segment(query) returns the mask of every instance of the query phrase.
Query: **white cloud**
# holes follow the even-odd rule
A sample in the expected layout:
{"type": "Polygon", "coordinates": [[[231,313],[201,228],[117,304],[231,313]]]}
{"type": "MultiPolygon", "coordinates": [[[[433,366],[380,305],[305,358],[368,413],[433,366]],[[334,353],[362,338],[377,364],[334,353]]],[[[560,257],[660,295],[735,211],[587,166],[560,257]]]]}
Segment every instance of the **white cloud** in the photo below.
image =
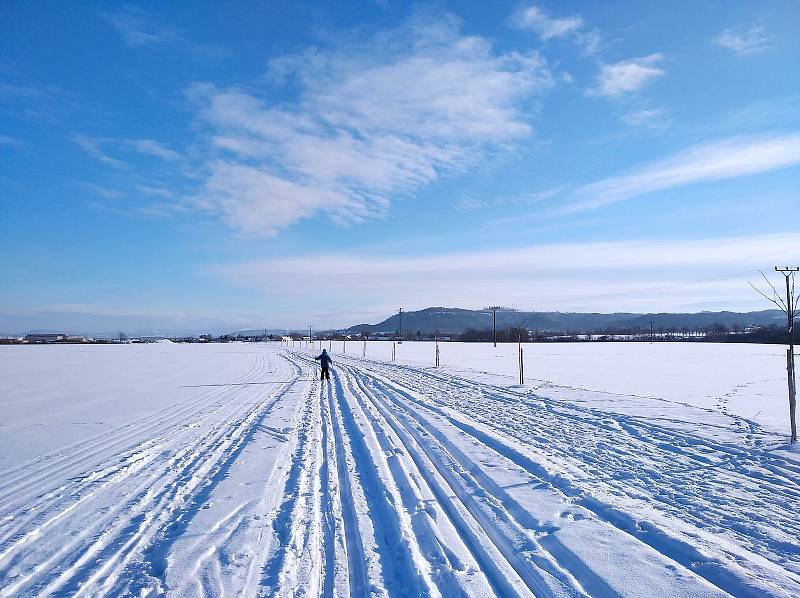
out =
{"type": "Polygon", "coordinates": [[[21,140],[15,137],[3,134],[0,134],[0,146],[6,145],[4,146],[20,147],[25,144],[21,140]]]}
{"type": "Polygon", "coordinates": [[[81,185],[91,190],[96,194],[106,199],[116,200],[124,197],[125,193],[119,190],[110,188],[91,182],[80,182],[81,185]]]}
{"type": "Polygon", "coordinates": [[[120,12],[103,14],[104,18],[110,23],[128,46],[135,48],[172,41],[178,38],[179,34],[177,29],[161,25],[154,22],[140,9],[128,8],[120,12]]]}
{"type": "Polygon", "coordinates": [[[576,190],[575,196],[578,200],[558,210],[562,214],[603,206],[647,193],[699,182],[720,180],[756,174],[800,164],[800,132],[791,134],[755,137],[735,137],[713,142],[696,145],[666,158],[638,168],[628,174],[607,178],[584,186],[576,190]]]}
{"type": "Polygon", "coordinates": [[[73,136],[72,140],[89,155],[100,161],[115,167],[120,168],[127,166],[126,162],[116,157],[111,156],[104,148],[108,146],[127,151],[152,156],[167,161],[176,161],[182,158],[180,154],[157,141],[149,139],[117,139],[105,137],[92,137],[80,134],[73,136]]]}
{"type": "Polygon", "coordinates": [[[549,71],[538,54],[495,53],[487,40],[460,34],[454,18],[432,20],[419,18],[398,29],[382,33],[362,43],[345,42],[331,50],[312,49],[271,61],[267,78],[277,84],[291,85],[298,93],[296,102],[279,106],[268,104],[267,95],[253,89],[221,88],[206,84],[194,84],[187,94],[201,122],[208,127],[210,144],[206,183],[194,200],[196,205],[221,216],[232,227],[246,234],[270,234],[321,211],[340,223],[357,222],[385,214],[391,196],[411,192],[445,175],[460,173],[478,162],[489,152],[501,150],[532,133],[526,103],[553,84],[549,71]]]}
{"type": "Polygon", "coordinates": [[[556,37],[565,37],[575,33],[583,27],[583,22],[582,18],[578,16],[574,16],[562,18],[552,18],[546,15],[542,9],[536,6],[530,6],[520,11],[516,18],[516,22],[519,27],[535,31],[544,41],[556,37]]]}
{"type": "Polygon", "coordinates": [[[149,185],[140,185],[142,184],[136,186],[136,189],[142,193],[152,196],[159,196],[168,199],[175,197],[174,193],[168,189],[163,187],[157,187],[149,185]]]}
{"type": "Polygon", "coordinates": [[[584,20],[579,16],[574,16],[555,18],[548,16],[543,9],[535,6],[524,7],[517,11],[511,19],[512,24],[521,29],[533,31],[544,41],[556,38],[567,38],[571,39],[588,54],[594,54],[601,48],[601,35],[597,29],[588,30],[584,29],[584,20]]]}
{"type": "Polygon", "coordinates": [[[116,168],[123,168],[127,166],[125,162],[109,155],[101,149],[103,139],[91,137],[79,134],[72,137],[72,141],[78,145],[82,150],[95,159],[116,168]]]}
{"type": "Polygon", "coordinates": [[[739,56],[748,56],[761,53],[770,47],[769,42],[769,38],[765,35],[763,26],[757,25],[745,31],[737,28],[731,28],[723,31],[713,40],[716,44],[726,49],[739,56]]]}
{"type": "Polygon", "coordinates": [[[658,129],[664,127],[669,115],[669,110],[664,108],[655,108],[651,109],[643,109],[630,112],[622,116],[621,120],[627,124],[636,127],[645,127],[653,129],[658,129]]]}
{"type": "Polygon", "coordinates": [[[374,309],[392,311],[402,304],[410,309],[436,305],[474,307],[500,302],[544,310],[626,310],[639,311],[678,310],[687,305],[702,304],[711,309],[744,302],[755,308],[765,307],[746,283],[747,275],[756,280],[756,269],[788,260],[800,260],[800,235],[794,233],[757,236],[690,240],[658,240],[540,245],[509,249],[437,254],[422,257],[388,256],[322,254],[219,266],[214,272],[229,282],[261,290],[277,309],[288,310],[301,322],[325,311],[325,319],[315,320],[327,326],[355,323],[334,315],[339,304],[343,310],[374,309]],[[716,274],[710,279],[708,272],[711,268],[716,274]]]}
{"type": "Polygon", "coordinates": [[[154,140],[146,139],[131,139],[121,141],[122,144],[139,153],[150,155],[168,161],[173,161],[181,159],[181,155],[177,152],[154,140]]]}
{"type": "Polygon", "coordinates": [[[602,45],[602,38],[598,29],[592,29],[594,30],[579,32],[576,36],[576,42],[582,47],[586,54],[592,55],[598,52],[602,45]]]}
{"type": "Polygon", "coordinates": [[[663,60],[663,54],[655,53],[644,57],[640,57],[611,64],[602,65],[598,78],[597,86],[589,91],[589,95],[599,95],[612,97],[637,91],[653,79],[663,75],[665,71],[656,65],[663,60]]]}
{"type": "Polygon", "coordinates": [[[325,213],[338,223],[359,222],[378,215],[385,203],[376,198],[361,197],[347,189],[337,189],[336,185],[325,186],[304,184],[276,176],[258,167],[217,160],[210,165],[211,173],[205,184],[204,194],[195,199],[195,205],[212,213],[219,214],[225,223],[243,233],[250,235],[272,235],[299,219],[310,217],[319,211],[325,213]]]}
{"type": "Polygon", "coordinates": [[[507,196],[494,196],[478,198],[476,197],[470,197],[459,200],[454,204],[457,208],[465,212],[473,212],[490,208],[496,208],[515,205],[526,205],[537,204],[548,200],[556,196],[566,188],[562,185],[541,191],[507,196]]]}
{"type": "Polygon", "coordinates": [[[190,41],[180,29],[172,26],[163,24],[140,8],[129,6],[122,10],[114,13],[101,13],[103,17],[116,31],[128,47],[136,49],[155,47],[165,45],[205,59],[219,59],[229,54],[226,50],[218,46],[206,44],[200,44],[190,41]]]}

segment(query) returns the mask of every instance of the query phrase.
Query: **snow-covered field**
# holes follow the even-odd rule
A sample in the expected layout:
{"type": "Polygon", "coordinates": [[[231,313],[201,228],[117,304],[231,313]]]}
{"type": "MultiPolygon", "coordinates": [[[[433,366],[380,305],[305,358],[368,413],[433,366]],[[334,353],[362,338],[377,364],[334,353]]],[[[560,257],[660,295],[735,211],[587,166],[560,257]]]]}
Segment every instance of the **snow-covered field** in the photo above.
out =
{"type": "Polygon", "coordinates": [[[637,344],[525,345],[526,387],[516,387],[516,346],[441,344],[442,367],[434,369],[432,344],[403,342],[391,364],[391,343],[370,343],[364,360],[361,343],[335,344],[332,383],[319,384],[310,348],[256,344],[0,347],[0,595],[339,595],[736,596],[800,595],[799,451],[787,447],[783,348],[753,345],[637,344]]]}

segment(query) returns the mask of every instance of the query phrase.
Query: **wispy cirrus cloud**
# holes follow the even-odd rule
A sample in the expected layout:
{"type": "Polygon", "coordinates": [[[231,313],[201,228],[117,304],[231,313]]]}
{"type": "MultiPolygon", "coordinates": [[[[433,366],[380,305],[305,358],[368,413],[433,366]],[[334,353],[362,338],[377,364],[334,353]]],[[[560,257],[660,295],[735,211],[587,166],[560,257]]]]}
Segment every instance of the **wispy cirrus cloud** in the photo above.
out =
{"type": "Polygon", "coordinates": [[[636,168],[627,174],[607,178],[579,187],[573,194],[573,201],[555,210],[561,215],[600,207],[652,192],[703,182],[736,178],[786,168],[800,164],[800,133],[752,137],[735,137],[699,144],[678,152],[671,156],[636,168]]]}
{"type": "Polygon", "coordinates": [[[4,134],[0,134],[0,146],[21,147],[24,145],[24,142],[20,139],[16,137],[4,134]]]}
{"type": "Polygon", "coordinates": [[[107,137],[94,137],[81,134],[72,136],[72,141],[78,145],[82,150],[97,160],[116,168],[123,168],[127,167],[127,162],[119,157],[112,156],[107,148],[111,147],[118,151],[131,152],[157,158],[166,161],[181,161],[182,155],[158,141],[150,139],[118,139],[107,137]]]}
{"type": "MultiPolygon", "coordinates": [[[[499,296],[506,302],[537,309],[616,310],[646,311],[683,309],[685,305],[703,303],[709,308],[743,302],[759,307],[760,301],[743,279],[743,270],[756,277],[755,269],[786,259],[800,259],[800,234],[781,234],[684,240],[643,239],[614,242],[544,244],[513,248],[432,254],[427,256],[351,254],[318,254],[216,266],[212,271],[226,281],[262,291],[275,306],[288,306],[298,319],[313,317],[319,309],[318,297],[325,296],[325,305],[341,305],[350,310],[366,306],[389,313],[395,309],[397,303],[415,307],[450,305],[478,307],[495,302],[499,296]],[[729,274],[708,282],[708,268],[729,274]],[[389,297],[392,305],[379,302],[389,297]],[[273,285],[273,280],[282,280],[282,285],[273,285]]],[[[330,325],[332,314],[326,313],[324,323],[330,325]]]]}
{"type": "Polygon", "coordinates": [[[583,18],[576,15],[564,17],[551,17],[545,10],[538,6],[533,5],[522,7],[513,14],[510,22],[518,28],[535,32],[544,41],[556,38],[567,38],[571,39],[588,54],[593,54],[599,50],[601,43],[601,36],[597,29],[587,30],[583,18]]]}
{"type": "Polygon", "coordinates": [[[139,153],[156,157],[168,161],[175,161],[181,159],[181,154],[169,148],[163,144],[157,141],[149,139],[128,139],[118,141],[121,145],[139,153]]]}
{"type": "Polygon", "coordinates": [[[504,196],[476,197],[463,198],[454,204],[460,210],[466,212],[474,212],[484,210],[490,208],[495,208],[519,205],[531,205],[540,203],[548,200],[560,194],[566,187],[562,185],[552,188],[535,192],[504,196]]]}
{"type": "Polygon", "coordinates": [[[111,200],[116,200],[125,197],[125,193],[117,189],[110,188],[96,183],[81,181],[80,185],[92,191],[97,195],[103,198],[111,200]]]}
{"type": "Polygon", "coordinates": [[[162,24],[141,8],[129,6],[120,11],[101,13],[102,17],[111,25],[128,47],[136,49],[166,45],[206,58],[218,59],[227,55],[227,51],[220,46],[196,43],[188,39],[182,30],[175,27],[162,24]]]}
{"type": "Polygon", "coordinates": [[[128,46],[135,48],[174,41],[180,37],[179,31],[175,28],[159,24],[150,19],[143,10],[129,7],[124,10],[114,13],[103,13],[103,17],[110,23],[128,46]]]}
{"type": "Polygon", "coordinates": [[[535,6],[531,6],[521,9],[515,17],[515,21],[519,27],[529,29],[534,31],[544,40],[556,37],[565,37],[575,33],[582,28],[584,24],[583,19],[579,16],[574,16],[559,18],[555,18],[548,16],[542,8],[535,6]]]}
{"type": "Polygon", "coordinates": [[[669,118],[670,111],[665,108],[650,108],[628,112],[620,118],[624,123],[634,127],[643,127],[651,129],[661,129],[665,127],[669,118]]]}
{"type": "Polygon", "coordinates": [[[175,193],[165,187],[140,184],[136,186],[137,191],[146,195],[152,196],[156,196],[161,197],[165,199],[170,199],[175,197],[175,193]]]}
{"type": "Polygon", "coordinates": [[[285,85],[296,92],[296,100],[276,107],[257,87],[244,89],[197,83],[186,92],[199,121],[207,128],[209,145],[205,184],[193,200],[198,207],[222,217],[231,227],[245,234],[273,234],[297,221],[321,212],[339,223],[358,222],[385,214],[392,196],[411,192],[443,176],[461,173],[492,152],[501,151],[533,133],[530,121],[531,101],[553,83],[544,60],[537,53],[497,53],[486,39],[461,34],[457,19],[447,16],[440,18],[417,17],[401,27],[359,42],[344,40],[331,49],[314,48],[271,61],[266,78],[274,85],[285,85]]]}
{"type": "Polygon", "coordinates": [[[116,168],[125,168],[126,164],[124,161],[113,157],[106,153],[102,148],[103,140],[100,138],[96,138],[80,134],[72,136],[72,141],[83,151],[93,158],[103,163],[116,168]]]}
{"type": "Polygon", "coordinates": [[[765,28],[761,25],[756,25],[744,30],[741,28],[730,28],[724,30],[714,38],[714,42],[721,47],[726,49],[738,56],[749,56],[762,53],[770,47],[770,39],[765,33],[765,28]]]}
{"type": "Polygon", "coordinates": [[[597,85],[587,91],[588,95],[597,95],[609,97],[615,97],[634,92],[639,90],[652,80],[665,74],[665,70],[657,65],[663,61],[664,57],[662,53],[654,53],[647,56],[622,61],[615,63],[602,65],[598,77],[597,85]]]}

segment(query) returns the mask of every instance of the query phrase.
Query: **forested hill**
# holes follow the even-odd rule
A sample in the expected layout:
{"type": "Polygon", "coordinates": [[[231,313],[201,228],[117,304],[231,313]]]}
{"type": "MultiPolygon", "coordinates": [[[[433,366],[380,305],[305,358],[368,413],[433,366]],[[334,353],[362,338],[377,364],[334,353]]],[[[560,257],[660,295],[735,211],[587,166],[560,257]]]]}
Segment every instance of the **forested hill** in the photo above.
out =
{"type": "MultiPolygon", "coordinates": [[[[700,329],[718,325],[728,327],[745,327],[753,325],[784,325],[785,317],[779,310],[768,310],[742,313],[729,311],[689,313],[610,313],[533,312],[498,310],[497,315],[497,328],[502,329],[511,326],[524,325],[527,329],[545,332],[571,331],[584,333],[605,331],[611,328],[616,330],[649,328],[651,320],[655,329],[700,329]]],[[[417,311],[404,312],[402,316],[402,329],[404,334],[429,333],[437,330],[443,333],[459,334],[468,329],[484,330],[492,327],[492,310],[473,310],[439,307],[431,307],[417,311]]],[[[399,330],[398,313],[376,324],[359,324],[346,329],[345,333],[356,334],[366,331],[372,333],[388,332],[393,333],[399,330]]]]}

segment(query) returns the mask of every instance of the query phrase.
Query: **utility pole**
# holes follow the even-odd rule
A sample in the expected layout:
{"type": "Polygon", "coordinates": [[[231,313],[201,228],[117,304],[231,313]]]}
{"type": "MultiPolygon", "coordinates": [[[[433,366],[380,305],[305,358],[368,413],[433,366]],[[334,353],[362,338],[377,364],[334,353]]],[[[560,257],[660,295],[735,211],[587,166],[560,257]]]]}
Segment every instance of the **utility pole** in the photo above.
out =
{"type": "Polygon", "coordinates": [[[794,277],[796,272],[800,271],[800,267],[791,267],[787,266],[781,267],[776,266],[775,271],[783,274],[785,278],[786,296],[787,330],[789,338],[789,347],[787,350],[787,372],[790,414],[791,440],[794,444],[797,440],[796,417],[796,385],[794,355],[794,322],[797,306],[796,300],[793,296],[794,286],[794,277]],[[792,281],[790,290],[790,277],[792,281]]]}
{"type": "Polygon", "coordinates": [[[653,342],[653,321],[650,321],[650,344],[654,343],[653,342]]]}
{"type": "Polygon", "coordinates": [[[312,326],[313,325],[309,324],[309,344],[313,351],[313,341],[312,330],[312,326]]]}
{"type": "Polygon", "coordinates": [[[518,341],[519,363],[519,383],[521,386],[524,385],[524,372],[523,349],[521,343],[521,328],[518,328],[518,341]]]}
{"type": "Polygon", "coordinates": [[[795,293],[795,276],[800,270],[799,266],[775,266],[774,271],[785,275],[786,295],[785,300],[781,297],[776,288],[764,273],[760,272],[765,281],[769,286],[772,293],[771,295],[762,291],[752,283],[748,284],[763,297],[772,303],[787,315],[788,346],[787,351],[787,377],[790,419],[791,443],[797,442],[796,409],[796,381],[794,357],[794,325],[800,303],[800,298],[795,293]]]}
{"type": "Polygon", "coordinates": [[[399,308],[399,342],[402,343],[402,319],[403,307],[399,308]]]}
{"type": "Polygon", "coordinates": [[[487,309],[492,311],[493,317],[493,342],[495,349],[497,345],[496,338],[496,314],[497,310],[504,309],[500,306],[491,306],[486,308],[487,309]]]}

